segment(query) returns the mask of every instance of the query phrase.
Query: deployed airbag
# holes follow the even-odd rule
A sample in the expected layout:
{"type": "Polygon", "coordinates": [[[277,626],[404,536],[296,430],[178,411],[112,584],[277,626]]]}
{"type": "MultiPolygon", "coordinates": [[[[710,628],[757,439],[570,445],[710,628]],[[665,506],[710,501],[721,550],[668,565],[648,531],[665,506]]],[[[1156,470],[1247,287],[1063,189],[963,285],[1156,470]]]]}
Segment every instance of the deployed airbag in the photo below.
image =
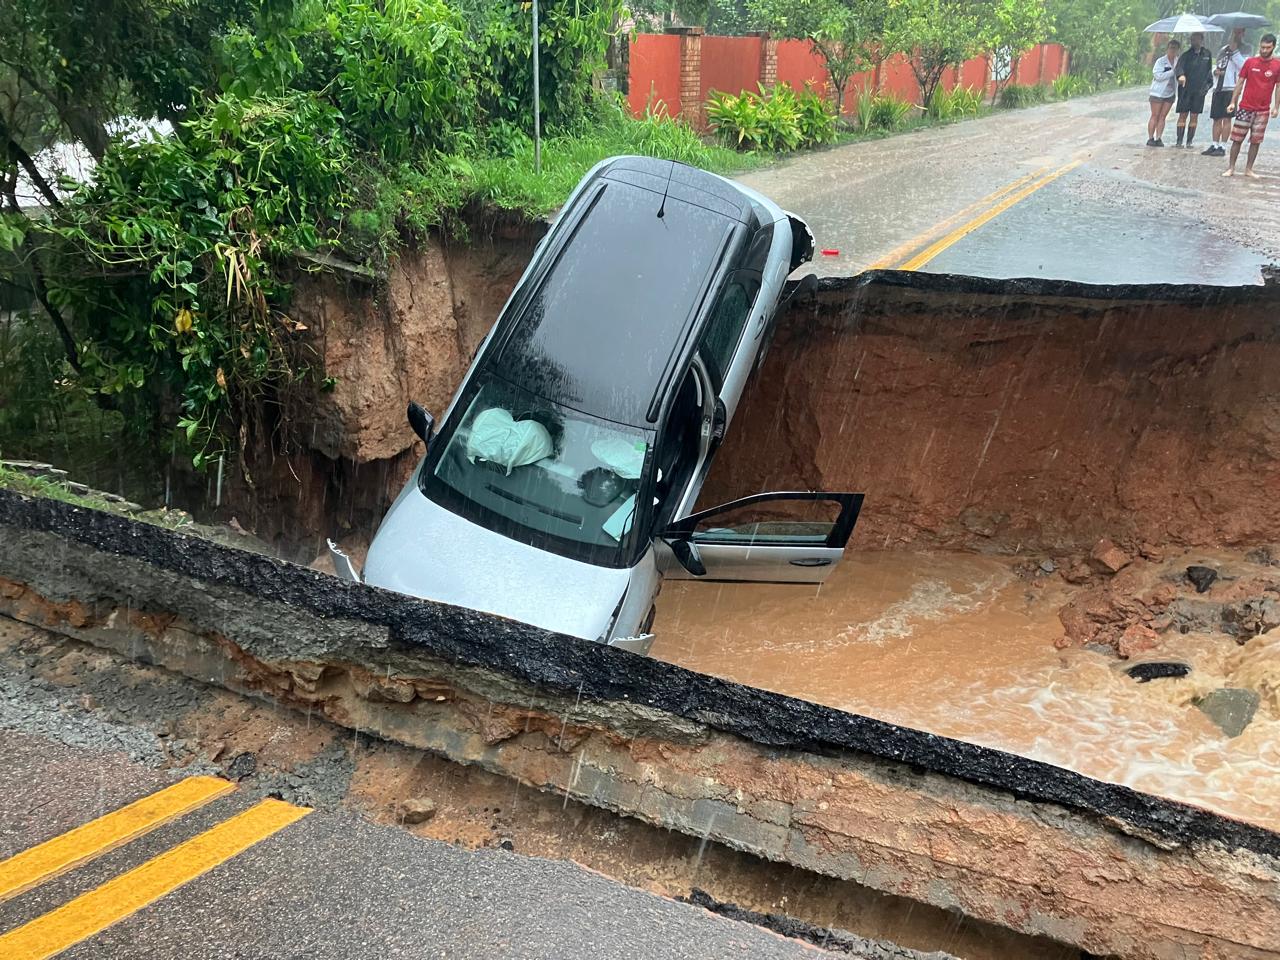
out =
{"type": "Polygon", "coordinates": [[[507,475],[516,467],[534,463],[553,454],[554,447],[550,434],[542,424],[532,420],[515,420],[507,410],[495,407],[480,412],[473,421],[467,441],[467,459],[473,463],[478,459],[496,464],[504,468],[507,475]]]}

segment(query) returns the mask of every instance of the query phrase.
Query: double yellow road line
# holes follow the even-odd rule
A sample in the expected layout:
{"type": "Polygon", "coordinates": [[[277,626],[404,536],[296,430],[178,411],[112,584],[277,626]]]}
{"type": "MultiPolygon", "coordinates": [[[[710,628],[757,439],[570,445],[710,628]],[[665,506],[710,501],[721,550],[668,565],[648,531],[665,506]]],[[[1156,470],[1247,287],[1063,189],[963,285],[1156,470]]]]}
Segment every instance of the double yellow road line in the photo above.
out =
{"type": "MultiPolygon", "coordinates": [[[[310,810],[276,800],[264,800],[231,818],[17,928],[0,934],[0,958],[7,960],[44,960],[103,930],[231,858],[306,815],[310,810]]],[[[234,790],[234,785],[217,777],[190,777],[75,829],[0,862],[0,903],[80,866],[158,828],[234,790]]]]}
{"type": "Polygon", "coordinates": [[[949,247],[1034,193],[1082,164],[1084,159],[1077,159],[1055,169],[1045,167],[1017,179],[933,226],[918,236],[895,248],[867,268],[874,269],[918,270],[949,247]]]}

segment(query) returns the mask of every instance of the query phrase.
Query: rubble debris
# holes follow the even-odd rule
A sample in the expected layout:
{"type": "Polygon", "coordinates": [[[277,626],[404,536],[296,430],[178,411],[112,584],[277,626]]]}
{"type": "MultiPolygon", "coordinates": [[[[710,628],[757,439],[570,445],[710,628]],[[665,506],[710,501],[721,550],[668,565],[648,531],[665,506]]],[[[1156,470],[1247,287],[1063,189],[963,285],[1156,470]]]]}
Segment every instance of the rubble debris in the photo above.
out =
{"type": "Polygon", "coordinates": [[[1093,571],[1091,567],[1083,561],[1077,561],[1069,567],[1064,568],[1061,575],[1065,581],[1071,584],[1082,584],[1088,582],[1093,576],[1093,571]]]}
{"type": "Polygon", "coordinates": [[[1207,592],[1219,576],[1218,571],[1211,567],[1200,565],[1191,565],[1186,568],[1187,577],[1195,587],[1197,592],[1201,594],[1207,592]]]}
{"type": "Polygon", "coordinates": [[[251,752],[242,752],[234,757],[227,766],[226,770],[228,777],[237,781],[243,780],[253,775],[257,769],[257,761],[255,755],[251,752]]]}
{"type": "Polygon", "coordinates": [[[1245,554],[1245,559],[1249,562],[1267,566],[1280,566],[1280,545],[1265,545],[1254,549],[1245,554]]]}
{"type": "Polygon", "coordinates": [[[1170,661],[1148,661],[1133,665],[1126,670],[1127,675],[1141,683],[1146,683],[1156,679],[1173,678],[1180,678],[1188,676],[1191,671],[1190,665],[1184,662],[1170,661]]]}
{"type": "Polygon", "coordinates": [[[1052,559],[1045,559],[1039,563],[1039,570],[1045,574],[1052,574],[1057,570],[1057,566],[1052,559]]]}
{"type": "Polygon", "coordinates": [[[1260,696],[1256,691],[1243,688],[1220,688],[1195,701],[1195,706],[1207,716],[1230,738],[1237,737],[1246,729],[1253,719],[1261,700],[1260,696]]]}
{"type": "Polygon", "coordinates": [[[1130,557],[1113,542],[1105,537],[1096,544],[1090,554],[1089,561],[1098,572],[1115,575],[1132,561],[1130,557]]]}
{"type": "Polygon", "coordinates": [[[410,825],[415,825],[427,822],[435,816],[437,809],[435,802],[429,798],[423,797],[412,797],[407,799],[400,804],[399,815],[403,823],[410,825]]]}

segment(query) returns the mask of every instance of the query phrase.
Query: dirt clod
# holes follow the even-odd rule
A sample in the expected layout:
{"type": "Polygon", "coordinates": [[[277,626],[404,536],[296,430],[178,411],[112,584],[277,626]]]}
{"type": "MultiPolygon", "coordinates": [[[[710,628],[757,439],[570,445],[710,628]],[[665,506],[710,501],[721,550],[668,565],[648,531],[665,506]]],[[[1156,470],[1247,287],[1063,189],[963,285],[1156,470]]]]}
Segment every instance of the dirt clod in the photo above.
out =
{"type": "Polygon", "coordinates": [[[414,825],[424,823],[432,819],[438,810],[434,801],[425,797],[414,797],[403,801],[400,807],[400,818],[405,824],[414,825]]]}
{"type": "Polygon", "coordinates": [[[1104,538],[1096,544],[1090,554],[1090,562],[1098,572],[1113,575],[1117,573],[1131,562],[1129,556],[1109,539],[1104,538]]]}

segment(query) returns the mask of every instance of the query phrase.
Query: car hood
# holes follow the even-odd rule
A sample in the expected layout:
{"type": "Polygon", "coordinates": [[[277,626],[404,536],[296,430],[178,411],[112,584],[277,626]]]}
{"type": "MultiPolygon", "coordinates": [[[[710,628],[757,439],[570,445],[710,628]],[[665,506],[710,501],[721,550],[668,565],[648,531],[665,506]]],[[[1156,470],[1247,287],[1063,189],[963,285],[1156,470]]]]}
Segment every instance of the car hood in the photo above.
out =
{"type": "Polygon", "coordinates": [[[462,518],[429,500],[414,486],[404,492],[388,512],[369,549],[363,576],[364,582],[401,593],[492,613],[549,630],[596,641],[608,627],[631,576],[628,569],[610,569],[573,560],[512,540],[462,518]]]}

